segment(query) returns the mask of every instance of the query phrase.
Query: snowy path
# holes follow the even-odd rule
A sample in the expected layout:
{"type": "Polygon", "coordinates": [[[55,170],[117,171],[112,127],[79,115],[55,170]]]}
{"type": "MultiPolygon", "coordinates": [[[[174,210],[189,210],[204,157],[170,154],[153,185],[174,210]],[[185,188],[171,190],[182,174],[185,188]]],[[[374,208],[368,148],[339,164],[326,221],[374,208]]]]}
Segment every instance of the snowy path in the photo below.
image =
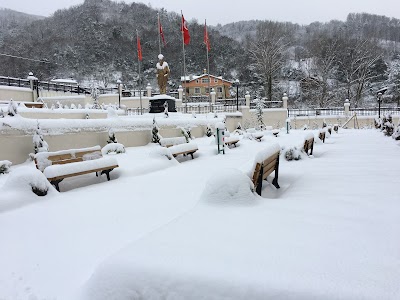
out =
{"type": "MultiPolygon", "coordinates": [[[[278,142],[282,145],[298,145],[305,132],[296,131],[278,138],[266,137],[261,143],[242,140],[239,147],[229,150],[225,156],[217,156],[210,139],[198,139],[199,150],[195,159],[179,158],[181,164],[148,153],[155,149],[154,145],[128,149],[128,154],[117,157],[121,168],[111,173],[112,181],[89,185],[98,179],[71,180],[61,184],[68,191],[49,199],[19,209],[0,212],[0,299],[59,299],[71,299],[70,293],[81,287],[103,261],[127,260],[134,265],[141,259],[139,271],[147,268],[166,269],[157,277],[149,271],[150,285],[167,278],[172,283],[182,280],[181,271],[189,279],[187,292],[193,292],[191,284],[200,278],[206,291],[220,292],[226,288],[226,296],[247,297],[246,288],[254,290],[254,297],[292,292],[296,294],[345,298],[353,297],[394,299],[400,294],[396,284],[400,276],[400,200],[396,189],[400,180],[400,150],[398,143],[373,130],[349,131],[334,135],[324,144],[315,144],[315,158],[293,162],[282,161],[280,176],[281,190],[274,190],[265,184],[262,198],[256,197],[255,207],[220,207],[204,203],[200,198],[208,180],[217,176],[223,168],[248,169],[256,153],[270,142],[278,142]],[[230,286],[228,280],[242,284],[243,290],[230,286]],[[210,283],[214,278],[219,285],[210,283]]],[[[158,290],[163,297],[168,291],[175,292],[171,286],[162,285],[158,290]]],[[[117,283],[119,272],[105,268],[117,283]]],[[[90,283],[98,288],[94,278],[90,283]]],[[[113,288],[107,284],[102,284],[103,288],[113,288]]]]}
{"type": "Polygon", "coordinates": [[[249,206],[237,205],[210,205],[205,198],[188,214],[124,249],[100,265],[86,288],[87,299],[109,299],[112,294],[117,299],[148,298],[155,299],[281,299],[398,299],[400,295],[400,209],[398,190],[400,159],[399,147],[393,140],[383,137],[379,132],[347,131],[329,140],[331,144],[320,146],[321,151],[316,148],[315,157],[298,165],[284,164],[281,174],[293,173],[291,177],[283,174],[280,181],[284,185],[290,181],[290,187],[277,192],[269,192],[265,189],[264,199],[249,199],[249,206]]]}

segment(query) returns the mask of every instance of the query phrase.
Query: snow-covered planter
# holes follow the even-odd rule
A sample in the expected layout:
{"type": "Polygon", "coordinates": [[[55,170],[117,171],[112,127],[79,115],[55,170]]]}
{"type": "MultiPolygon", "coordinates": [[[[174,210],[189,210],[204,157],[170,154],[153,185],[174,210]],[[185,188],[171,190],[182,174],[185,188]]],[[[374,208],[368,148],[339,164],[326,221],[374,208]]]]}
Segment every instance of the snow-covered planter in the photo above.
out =
{"type": "Polygon", "coordinates": [[[103,155],[109,154],[112,153],[118,154],[127,152],[126,151],[124,145],[119,143],[110,143],[103,147],[101,151],[103,155]]]}
{"type": "Polygon", "coordinates": [[[187,143],[189,143],[192,138],[190,130],[190,128],[185,128],[181,127],[181,132],[182,134],[185,138],[187,143]]]}
{"type": "Polygon", "coordinates": [[[51,185],[45,176],[38,169],[31,167],[21,167],[14,170],[10,174],[4,186],[8,189],[14,190],[31,191],[39,196],[43,196],[47,195],[48,191],[52,188],[51,185]]]}
{"type": "Polygon", "coordinates": [[[301,151],[295,147],[291,147],[289,148],[284,150],[284,156],[287,161],[289,161],[296,160],[296,161],[301,159],[301,151]]]}
{"type": "Polygon", "coordinates": [[[12,164],[10,161],[6,160],[2,160],[1,162],[0,160],[0,174],[5,174],[9,172],[10,170],[10,168],[12,164]]]}

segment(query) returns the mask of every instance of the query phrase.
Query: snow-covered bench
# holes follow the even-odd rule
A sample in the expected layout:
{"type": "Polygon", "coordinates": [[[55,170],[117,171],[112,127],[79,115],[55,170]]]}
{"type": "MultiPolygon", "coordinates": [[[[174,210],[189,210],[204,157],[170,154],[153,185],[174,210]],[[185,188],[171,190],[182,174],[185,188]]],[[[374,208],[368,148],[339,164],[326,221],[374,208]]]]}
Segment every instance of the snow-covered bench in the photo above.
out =
{"type": "Polygon", "coordinates": [[[94,147],[77,149],[65,150],[53,152],[42,152],[35,155],[35,162],[36,166],[46,177],[53,186],[59,191],[59,184],[63,179],[71,177],[95,172],[97,177],[100,171],[100,175],[106,174],[108,180],[110,180],[109,172],[118,167],[118,164],[115,158],[107,157],[102,156],[100,145],[94,147]]]}
{"type": "Polygon", "coordinates": [[[174,157],[175,157],[181,154],[185,156],[187,155],[191,155],[192,159],[194,158],[193,154],[198,150],[198,147],[196,143],[192,142],[187,142],[185,137],[174,137],[170,138],[161,138],[159,142],[161,146],[166,147],[167,147],[170,154],[174,157]]]}
{"type": "Polygon", "coordinates": [[[230,137],[225,137],[224,140],[225,143],[228,147],[234,145],[236,148],[236,144],[239,142],[239,138],[238,138],[234,136],[230,137]]]}
{"type": "Polygon", "coordinates": [[[166,147],[168,148],[175,145],[178,145],[186,143],[186,138],[184,137],[172,137],[170,138],[160,138],[159,144],[164,147],[166,147]]]}
{"type": "Polygon", "coordinates": [[[324,144],[326,136],[325,130],[321,130],[319,133],[319,138],[322,142],[323,141],[324,144]]]}
{"type": "Polygon", "coordinates": [[[185,143],[180,144],[171,146],[168,149],[170,152],[172,156],[176,157],[176,156],[181,154],[185,156],[190,154],[193,160],[194,158],[193,154],[198,150],[198,147],[196,143],[192,142],[186,143],[186,140],[185,143]]]}
{"type": "Polygon", "coordinates": [[[308,155],[312,155],[313,154],[314,140],[314,135],[311,133],[310,133],[305,136],[303,148],[304,152],[308,155]],[[310,150],[310,154],[308,153],[310,150]]]}
{"type": "Polygon", "coordinates": [[[258,141],[261,142],[261,140],[264,135],[262,132],[254,132],[256,133],[251,133],[251,135],[253,139],[258,141]]]}
{"type": "Polygon", "coordinates": [[[269,146],[265,149],[259,152],[256,156],[255,160],[254,165],[251,171],[251,178],[257,193],[257,194],[261,195],[262,185],[263,180],[266,180],[269,175],[275,170],[275,176],[272,183],[278,190],[280,187],[278,183],[279,163],[280,148],[279,144],[274,144],[269,146]]]}

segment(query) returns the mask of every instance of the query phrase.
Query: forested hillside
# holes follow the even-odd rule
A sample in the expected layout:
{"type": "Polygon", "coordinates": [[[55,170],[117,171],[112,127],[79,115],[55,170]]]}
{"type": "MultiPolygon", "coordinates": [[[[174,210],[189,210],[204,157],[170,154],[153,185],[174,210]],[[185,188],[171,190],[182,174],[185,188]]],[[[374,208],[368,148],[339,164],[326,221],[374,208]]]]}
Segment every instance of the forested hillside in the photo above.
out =
{"type": "MultiPolygon", "coordinates": [[[[279,100],[284,92],[288,92],[291,106],[323,107],[341,105],[347,97],[355,107],[375,100],[377,91],[386,87],[385,102],[397,103],[400,98],[399,84],[400,80],[400,20],[386,17],[367,14],[349,14],[346,21],[316,22],[305,26],[286,22],[256,21],[245,21],[208,28],[211,42],[210,61],[210,72],[230,80],[239,79],[241,97],[247,89],[255,97],[261,97],[267,100],[279,100]]],[[[136,30],[140,34],[143,51],[144,84],[150,83],[155,86],[154,75],[158,52],[158,37],[157,12],[160,16],[167,44],[162,51],[171,68],[171,87],[176,88],[183,73],[182,42],[180,29],[181,17],[178,13],[154,9],[144,4],[135,3],[129,4],[107,0],[86,0],[83,4],[55,12],[51,17],[40,19],[25,18],[9,20],[0,14],[0,53],[41,60],[40,62],[0,56],[3,76],[26,77],[30,70],[41,80],[64,77],[72,77],[82,82],[95,80],[105,86],[113,85],[120,78],[129,89],[138,86],[138,65],[136,45],[136,30]]],[[[186,16],[192,41],[186,48],[187,74],[201,74],[206,66],[206,52],[203,40],[204,25],[197,16],[186,16]]]]}

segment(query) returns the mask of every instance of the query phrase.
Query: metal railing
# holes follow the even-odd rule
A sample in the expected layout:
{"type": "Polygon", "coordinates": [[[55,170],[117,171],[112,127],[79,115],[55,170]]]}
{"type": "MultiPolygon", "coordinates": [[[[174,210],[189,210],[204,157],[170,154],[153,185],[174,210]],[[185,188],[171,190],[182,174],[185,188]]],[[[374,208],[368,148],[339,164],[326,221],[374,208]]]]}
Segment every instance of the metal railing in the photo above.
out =
{"type": "MultiPolygon", "coordinates": [[[[297,117],[306,116],[310,117],[317,116],[343,116],[345,113],[344,108],[340,107],[334,108],[325,108],[303,109],[288,109],[288,117],[297,117]]],[[[371,116],[378,115],[379,109],[378,107],[374,107],[370,108],[350,108],[350,114],[353,115],[354,113],[360,116],[371,116]]],[[[394,115],[400,115],[400,108],[382,107],[380,109],[381,115],[385,115],[389,114],[394,115]]]]}
{"type": "Polygon", "coordinates": [[[30,81],[27,79],[16,78],[10,77],[0,76],[0,85],[3,85],[17,87],[25,87],[30,88],[30,81]]]}
{"type": "Polygon", "coordinates": [[[149,112],[149,109],[147,108],[142,108],[142,109],[138,107],[139,108],[127,108],[126,111],[126,115],[130,116],[137,115],[141,115],[149,112]]]}

